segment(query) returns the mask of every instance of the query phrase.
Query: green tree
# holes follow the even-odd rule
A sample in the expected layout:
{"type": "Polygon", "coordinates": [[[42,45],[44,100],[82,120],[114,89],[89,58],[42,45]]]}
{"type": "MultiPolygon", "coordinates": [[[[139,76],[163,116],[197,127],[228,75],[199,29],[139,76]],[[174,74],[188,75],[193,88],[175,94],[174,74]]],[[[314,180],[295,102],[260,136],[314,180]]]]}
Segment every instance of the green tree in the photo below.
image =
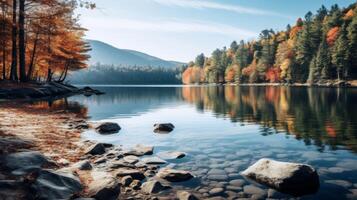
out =
{"type": "Polygon", "coordinates": [[[348,77],[349,71],[350,57],[350,53],[348,47],[349,45],[347,36],[346,25],[344,24],[341,28],[338,39],[337,40],[334,46],[333,52],[332,55],[332,62],[336,68],[336,71],[338,80],[345,79],[348,77]]]}
{"type": "Polygon", "coordinates": [[[351,57],[351,63],[350,61],[351,67],[351,75],[353,78],[357,78],[357,38],[357,9],[355,9],[353,18],[349,25],[347,29],[348,30],[349,48],[350,53],[351,57]]]}
{"type": "Polygon", "coordinates": [[[198,55],[195,60],[195,64],[200,67],[202,68],[204,66],[205,58],[204,54],[202,53],[198,55]]]}
{"type": "Polygon", "coordinates": [[[234,52],[236,52],[238,48],[238,45],[236,41],[233,41],[230,46],[230,49],[234,52]]]}

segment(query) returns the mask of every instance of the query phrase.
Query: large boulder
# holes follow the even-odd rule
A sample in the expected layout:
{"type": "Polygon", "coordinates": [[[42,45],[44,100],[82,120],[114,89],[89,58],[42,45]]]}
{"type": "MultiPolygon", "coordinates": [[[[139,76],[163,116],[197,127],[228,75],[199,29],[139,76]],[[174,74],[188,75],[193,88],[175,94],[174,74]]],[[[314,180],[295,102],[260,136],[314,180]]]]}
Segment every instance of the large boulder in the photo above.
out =
{"type": "Polygon", "coordinates": [[[154,132],[157,133],[168,133],[172,131],[173,131],[174,127],[175,128],[173,124],[169,123],[156,123],[158,124],[154,124],[154,132]]]}
{"type": "Polygon", "coordinates": [[[241,173],[242,175],[274,188],[282,192],[291,194],[297,196],[313,193],[317,191],[319,187],[319,177],[315,169],[308,165],[302,164],[285,162],[281,162],[263,158],[261,159],[241,173]]]}
{"type": "Polygon", "coordinates": [[[121,128],[117,123],[107,122],[102,124],[97,127],[96,126],[96,131],[100,133],[101,134],[109,134],[118,133],[121,129],[121,128]]]}
{"type": "Polygon", "coordinates": [[[79,179],[70,172],[57,171],[49,170],[42,170],[37,173],[39,173],[37,178],[32,187],[36,194],[39,199],[69,199],[80,192],[82,189],[82,187],[79,179]]]}
{"type": "Polygon", "coordinates": [[[173,182],[177,182],[186,181],[192,178],[193,178],[193,176],[190,172],[181,170],[177,170],[169,168],[163,168],[158,172],[157,176],[168,181],[173,182]]]}
{"type": "Polygon", "coordinates": [[[13,174],[18,175],[23,175],[36,171],[40,170],[40,168],[47,167],[55,166],[56,164],[45,156],[39,152],[35,151],[27,151],[29,152],[24,152],[12,153],[4,157],[2,162],[3,162],[5,167],[10,170],[11,170],[13,174]]]}
{"type": "Polygon", "coordinates": [[[93,171],[91,174],[93,179],[88,186],[88,192],[89,196],[96,199],[97,200],[116,200],[118,197],[120,193],[120,185],[116,178],[109,173],[105,172],[93,171]]]}

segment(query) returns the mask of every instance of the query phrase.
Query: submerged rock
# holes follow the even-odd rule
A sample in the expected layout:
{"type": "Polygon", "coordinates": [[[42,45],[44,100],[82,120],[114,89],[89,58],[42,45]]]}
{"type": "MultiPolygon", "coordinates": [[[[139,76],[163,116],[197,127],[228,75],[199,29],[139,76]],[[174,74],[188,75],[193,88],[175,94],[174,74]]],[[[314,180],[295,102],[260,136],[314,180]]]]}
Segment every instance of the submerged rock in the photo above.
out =
{"type": "Polygon", "coordinates": [[[157,123],[159,124],[154,124],[154,132],[157,133],[167,133],[173,131],[174,127],[175,128],[173,124],[169,123],[157,123]]]}
{"type": "Polygon", "coordinates": [[[50,170],[40,170],[38,176],[36,180],[32,186],[36,194],[39,199],[69,199],[82,190],[82,187],[79,179],[71,173],[68,173],[50,170]]]}
{"type": "Polygon", "coordinates": [[[186,191],[178,191],[177,194],[176,193],[178,199],[181,200],[198,200],[198,198],[194,195],[186,191]]]}
{"type": "Polygon", "coordinates": [[[148,155],[152,155],[153,153],[154,147],[152,146],[147,146],[139,144],[135,146],[129,150],[123,152],[125,153],[122,154],[127,155],[141,156],[148,155]]]}
{"type": "Polygon", "coordinates": [[[121,128],[117,123],[107,122],[102,124],[97,127],[96,126],[96,131],[100,133],[101,134],[109,134],[118,133],[121,129],[121,128]]]}
{"type": "Polygon", "coordinates": [[[93,182],[92,180],[88,186],[88,192],[89,196],[96,199],[97,200],[113,200],[117,199],[119,194],[120,194],[120,185],[117,181],[117,179],[110,174],[105,172],[101,172],[95,171],[92,174],[93,182]]]}
{"type": "Polygon", "coordinates": [[[159,181],[155,180],[151,180],[151,181],[146,182],[142,184],[142,188],[141,186],[143,192],[147,194],[159,193],[159,192],[168,188],[170,187],[166,186],[163,186],[159,181]]]}
{"type": "Polygon", "coordinates": [[[190,172],[181,170],[176,170],[168,168],[163,168],[165,169],[161,169],[158,173],[157,176],[168,181],[173,182],[179,182],[188,180],[192,178],[193,178],[193,176],[190,172]]]}
{"type": "Polygon", "coordinates": [[[140,162],[142,162],[146,164],[155,164],[153,165],[158,164],[163,164],[167,163],[166,161],[161,159],[162,158],[156,157],[145,157],[147,158],[142,158],[140,162]]]}
{"type": "Polygon", "coordinates": [[[281,162],[268,159],[261,159],[240,174],[242,175],[255,180],[260,183],[265,184],[276,189],[285,193],[288,193],[297,196],[308,194],[316,192],[319,187],[319,177],[315,169],[308,165],[300,164],[297,163],[281,162]]]}
{"type": "Polygon", "coordinates": [[[157,154],[160,157],[164,159],[168,159],[169,160],[173,159],[177,159],[185,157],[187,155],[183,152],[172,152],[166,151],[168,152],[161,152],[157,154]]]}

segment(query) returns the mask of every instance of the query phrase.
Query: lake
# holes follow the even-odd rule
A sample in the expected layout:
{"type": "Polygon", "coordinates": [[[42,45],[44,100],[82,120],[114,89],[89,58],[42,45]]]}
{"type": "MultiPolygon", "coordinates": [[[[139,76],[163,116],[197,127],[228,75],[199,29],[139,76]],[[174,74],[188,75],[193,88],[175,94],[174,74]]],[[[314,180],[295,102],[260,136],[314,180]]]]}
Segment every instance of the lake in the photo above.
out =
{"type": "MultiPolygon", "coordinates": [[[[320,188],[316,193],[302,196],[302,199],[345,199],[357,197],[357,89],[350,88],[269,87],[225,86],[92,86],[103,91],[106,95],[89,97],[81,96],[75,96],[49,103],[51,109],[63,109],[83,115],[88,116],[90,121],[99,122],[109,121],[119,123],[122,129],[118,134],[104,136],[89,130],[83,134],[83,139],[95,140],[129,147],[138,144],[151,145],[155,146],[155,153],[168,150],[182,151],[188,153],[185,158],[177,160],[170,160],[168,164],[177,169],[182,169],[192,171],[197,176],[193,180],[179,184],[179,187],[191,188],[204,194],[210,189],[216,187],[223,187],[227,193],[231,180],[244,179],[238,174],[243,170],[261,158],[271,158],[276,160],[303,163],[310,165],[317,169],[320,177],[320,188]],[[153,133],[153,124],[159,122],[169,122],[175,125],[174,131],[168,134],[153,133]]],[[[244,185],[254,185],[265,190],[269,188],[245,179],[244,185]]],[[[281,197],[292,197],[286,194],[281,197]]]]}

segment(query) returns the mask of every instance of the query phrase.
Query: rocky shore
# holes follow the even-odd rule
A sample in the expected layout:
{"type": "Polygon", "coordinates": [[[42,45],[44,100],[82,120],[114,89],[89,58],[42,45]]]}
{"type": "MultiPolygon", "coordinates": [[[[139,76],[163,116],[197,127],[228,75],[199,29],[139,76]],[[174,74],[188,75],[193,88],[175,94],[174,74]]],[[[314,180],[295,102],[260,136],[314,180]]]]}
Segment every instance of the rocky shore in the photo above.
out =
{"type": "Polygon", "coordinates": [[[86,96],[90,96],[94,94],[99,95],[104,94],[97,90],[87,87],[81,89],[69,84],[60,83],[54,82],[39,83],[35,82],[24,83],[20,83],[9,81],[0,81],[0,99],[19,99],[23,100],[38,99],[53,98],[57,98],[63,96],[68,96],[76,94],[82,94],[86,96]]]}

